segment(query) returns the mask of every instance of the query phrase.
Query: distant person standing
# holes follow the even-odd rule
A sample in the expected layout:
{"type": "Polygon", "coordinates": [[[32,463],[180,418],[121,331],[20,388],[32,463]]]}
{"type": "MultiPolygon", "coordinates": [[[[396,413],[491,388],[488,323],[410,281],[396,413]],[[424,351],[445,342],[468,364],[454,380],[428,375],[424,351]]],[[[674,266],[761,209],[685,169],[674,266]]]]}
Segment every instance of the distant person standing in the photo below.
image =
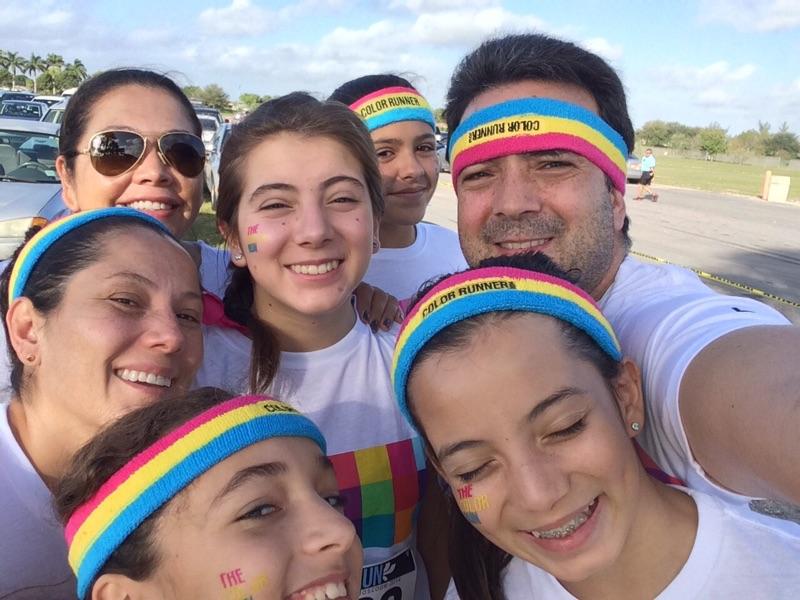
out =
{"type": "Polygon", "coordinates": [[[641,200],[649,196],[653,202],[657,202],[658,198],[658,194],[651,193],[650,186],[654,176],[654,172],[656,164],[656,160],[652,153],[652,149],[648,148],[641,160],[641,166],[642,172],[639,185],[639,192],[635,199],[636,200],[641,200]]]}

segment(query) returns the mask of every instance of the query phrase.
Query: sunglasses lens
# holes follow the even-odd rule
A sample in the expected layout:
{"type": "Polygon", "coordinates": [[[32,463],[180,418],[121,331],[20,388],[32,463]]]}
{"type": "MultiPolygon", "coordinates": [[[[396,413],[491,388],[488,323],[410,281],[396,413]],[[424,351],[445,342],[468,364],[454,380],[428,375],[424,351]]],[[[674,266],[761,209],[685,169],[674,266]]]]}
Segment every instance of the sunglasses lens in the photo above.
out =
{"type": "Polygon", "coordinates": [[[202,173],[205,162],[205,147],[201,139],[191,134],[185,133],[170,133],[162,136],[159,142],[162,153],[174,168],[183,175],[187,177],[196,177],[202,173]]]}
{"type": "Polygon", "coordinates": [[[122,131],[97,133],[91,140],[89,152],[92,164],[99,173],[106,176],[116,176],[129,170],[141,157],[145,147],[145,139],[135,133],[122,131]]]}

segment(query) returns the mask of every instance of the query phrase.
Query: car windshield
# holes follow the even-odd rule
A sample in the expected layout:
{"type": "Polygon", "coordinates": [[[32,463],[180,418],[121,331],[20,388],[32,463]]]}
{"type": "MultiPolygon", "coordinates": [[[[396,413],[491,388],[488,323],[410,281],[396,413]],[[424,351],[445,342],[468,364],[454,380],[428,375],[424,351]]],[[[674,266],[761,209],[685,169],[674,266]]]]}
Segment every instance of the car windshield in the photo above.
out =
{"type": "Polygon", "coordinates": [[[0,116],[19,118],[35,119],[37,120],[41,119],[42,115],[41,105],[35,103],[11,101],[4,101],[0,106],[0,116]]]}
{"type": "Polygon", "coordinates": [[[58,136],[48,134],[13,130],[8,127],[4,127],[0,119],[0,180],[7,181],[17,181],[59,183],[55,167],[55,161],[58,154],[58,136]]]}
{"type": "Polygon", "coordinates": [[[216,120],[212,118],[200,117],[199,120],[200,120],[203,131],[214,131],[218,128],[218,124],[216,120]]]}

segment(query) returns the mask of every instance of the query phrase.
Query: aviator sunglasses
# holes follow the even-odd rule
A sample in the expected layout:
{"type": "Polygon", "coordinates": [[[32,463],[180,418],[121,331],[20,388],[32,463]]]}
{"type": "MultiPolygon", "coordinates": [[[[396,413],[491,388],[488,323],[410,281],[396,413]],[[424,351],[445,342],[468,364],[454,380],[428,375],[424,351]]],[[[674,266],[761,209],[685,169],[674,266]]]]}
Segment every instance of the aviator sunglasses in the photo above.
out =
{"type": "MultiPolygon", "coordinates": [[[[110,130],[97,133],[91,138],[87,149],[72,153],[88,155],[95,170],[105,176],[115,176],[120,175],[132,169],[141,161],[147,150],[148,138],[136,132],[119,130],[110,130]]],[[[164,163],[174,168],[181,174],[187,177],[196,177],[203,171],[205,160],[205,147],[200,137],[186,132],[169,132],[158,137],[156,143],[158,156],[164,163]]]]}

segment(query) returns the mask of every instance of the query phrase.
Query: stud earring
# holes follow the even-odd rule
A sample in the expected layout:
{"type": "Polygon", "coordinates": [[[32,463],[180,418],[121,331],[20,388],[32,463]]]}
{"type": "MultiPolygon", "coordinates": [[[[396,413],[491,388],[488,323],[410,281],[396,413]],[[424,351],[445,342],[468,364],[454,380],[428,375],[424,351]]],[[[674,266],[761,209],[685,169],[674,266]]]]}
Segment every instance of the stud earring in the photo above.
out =
{"type": "Polygon", "coordinates": [[[35,356],[30,354],[28,355],[26,355],[25,358],[26,362],[33,362],[35,358],[35,356]]]}
{"type": "Polygon", "coordinates": [[[378,238],[374,238],[372,244],[373,253],[378,252],[380,249],[380,242],[378,238]]]}
{"type": "Polygon", "coordinates": [[[638,432],[641,428],[641,427],[640,423],[636,422],[632,422],[631,425],[630,424],[632,430],[638,432]]]}
{"type": "Polygon", "coordinates": [[[240,261],[245,257],[241,254],[235,254],[233,257],[233,259],[237,261],[240,261]]]}

